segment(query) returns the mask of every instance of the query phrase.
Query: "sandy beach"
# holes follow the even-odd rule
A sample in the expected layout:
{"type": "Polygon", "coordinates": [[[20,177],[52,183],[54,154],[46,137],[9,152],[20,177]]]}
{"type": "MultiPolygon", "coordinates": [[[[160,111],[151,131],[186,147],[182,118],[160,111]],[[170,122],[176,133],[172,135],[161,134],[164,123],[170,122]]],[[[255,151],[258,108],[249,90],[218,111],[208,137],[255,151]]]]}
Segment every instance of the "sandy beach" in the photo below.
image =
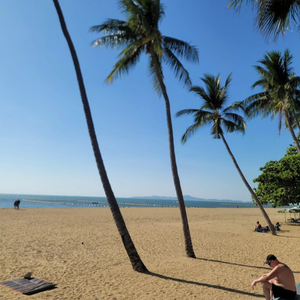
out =
{"type": "MultiPolygon", "coordinates": [[[[30,299],[65,300],[85,299],[87,300],[122,299],[252,299],[263,298],[260,285],[253,290],[250,285],[253,280],[270,270],[263,263],[267,254],[273,253],[282,261],[289,265],[295,274],[296,282],[300,282],[300,265],[299,252],[300,226],[284,225],[284,215],[277,213],[277,209],[266,209],[273,223],[283,222],[282,230],[276,235],[252,232],[257,220],[265,225],[259,209],[224,208],[218,209],[188,208],[187,211],[196,259],[187,258],[185,254],[181,220],[178,208],[123,208],[122,212],[131,236],[140,255],[150,274],[142,274],[135,272],[132,268],[109,210],[105,208],[25,209],[21,207],[19,211],[11,209],[0,209],[0,282],[20,278],[27,272],[32,271],[34,277],[41,278],[56,284],[58,288],[30,296],[30,299]]],[[[28,297],[0,285],[0,300],[16,300],[28,297]]]]}

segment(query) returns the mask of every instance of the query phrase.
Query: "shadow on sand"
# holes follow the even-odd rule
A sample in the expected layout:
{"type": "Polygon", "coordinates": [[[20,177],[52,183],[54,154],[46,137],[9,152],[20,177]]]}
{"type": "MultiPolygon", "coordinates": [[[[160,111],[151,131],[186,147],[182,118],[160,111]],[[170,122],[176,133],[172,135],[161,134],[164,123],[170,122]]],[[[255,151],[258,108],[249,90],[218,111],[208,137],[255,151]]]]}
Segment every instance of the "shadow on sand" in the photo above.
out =
{"type": "MultiPolygon", "coordinates": [[[[213,262],[227,264],[239,266],[243,267],[252,268],[261,269],[267,271],[265,272],[270,272],[271,269],[266,267],[252,266],[241,264],[234,263],[230,262],[228,262],[217,260],[202,258],[195,258],[199,260],[200,260],[213,262]]],[[[297,273],[299,274],[300,272],[298,271],[293,271],[293,273],[297,273]]]]}
{"type": "Polygon", "coordinates": [[[162,279],[175,281],[177,282],[189,284],[211,288],[217,289],[225,291],[253,297],[260,298],[266,298],[262,295],[259,295],[243,291],[230,288],[224,287],[218,285],[214,285],[205,283],[200,283],[198,282],[185,280],[171,277],[166,276],[151,272],[149,272],[148,275],[154,276],[162,279]]]}

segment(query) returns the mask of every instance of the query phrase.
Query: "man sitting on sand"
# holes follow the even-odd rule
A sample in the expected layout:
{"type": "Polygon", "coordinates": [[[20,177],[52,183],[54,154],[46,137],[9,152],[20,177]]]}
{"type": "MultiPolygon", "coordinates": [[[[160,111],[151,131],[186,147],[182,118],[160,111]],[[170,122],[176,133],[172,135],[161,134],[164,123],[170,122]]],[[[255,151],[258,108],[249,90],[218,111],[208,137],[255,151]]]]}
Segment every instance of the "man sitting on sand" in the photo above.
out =
{"type": "Polygon", "coordinates": [[[273,269],[270,273],[262,275],[261,277],[253,281],[251,285],[252,289],[258,282],[262,282],[263,290],[266,300],[274,299],[272,297],[278,298],[280,297],[284,299],[293,299],[297,296],[296,291],[295,279],[293,274],[290,268],[286,265],[277,260],[277,258],[272,254],[267,256],[265,264],[267,264],[273,269]]]}

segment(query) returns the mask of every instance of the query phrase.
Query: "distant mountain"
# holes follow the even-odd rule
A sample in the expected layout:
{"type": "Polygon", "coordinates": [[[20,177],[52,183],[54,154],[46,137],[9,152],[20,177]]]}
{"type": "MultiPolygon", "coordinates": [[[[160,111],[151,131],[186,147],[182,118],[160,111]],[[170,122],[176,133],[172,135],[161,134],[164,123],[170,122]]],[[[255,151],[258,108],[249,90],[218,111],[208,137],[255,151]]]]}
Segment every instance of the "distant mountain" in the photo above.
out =
{"type": "MultiPolygon", "coordinates": [[[[188,195],[183,195],[184,199],[190,201],[202,201],[221,202],[230,202],[239,203],[243,203],[244,201],[239,200],[221,199],[210,199],[198,198],[188,195]]],[[[157,196],[153,195],[155,196],[139,196],[129,197],[132,198],[145,199],[149,199],[156,200],[154,199],[165,200],[177,200],[177,198],[175,197],[161,196],[157,196]]]]}

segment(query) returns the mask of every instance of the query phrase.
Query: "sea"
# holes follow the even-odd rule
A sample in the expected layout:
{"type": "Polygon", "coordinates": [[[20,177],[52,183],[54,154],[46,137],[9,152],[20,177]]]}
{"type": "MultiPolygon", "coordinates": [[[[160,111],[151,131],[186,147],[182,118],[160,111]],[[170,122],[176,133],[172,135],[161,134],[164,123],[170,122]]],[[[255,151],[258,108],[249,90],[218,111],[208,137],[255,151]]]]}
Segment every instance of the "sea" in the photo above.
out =
{"type": "MultiPolygon", "coordinates": [[[[0,194],[0,208],[12,208],[15,200],[21,200],[20,208],[68,208],[77,207],[84,208],[109,207],[106,197],[96,197],[74,196],[40,195],[16,194],[0,194]]],[[[178,207],[178,200],[154,199],[132,198],[117,198],[117,201],[120,207],[178,207]]],[[[257,208],[252,202],[235,202],[209,201],[185,200],[185,204],[187,208],[193,207],[206,208],[257,208]]]]}

